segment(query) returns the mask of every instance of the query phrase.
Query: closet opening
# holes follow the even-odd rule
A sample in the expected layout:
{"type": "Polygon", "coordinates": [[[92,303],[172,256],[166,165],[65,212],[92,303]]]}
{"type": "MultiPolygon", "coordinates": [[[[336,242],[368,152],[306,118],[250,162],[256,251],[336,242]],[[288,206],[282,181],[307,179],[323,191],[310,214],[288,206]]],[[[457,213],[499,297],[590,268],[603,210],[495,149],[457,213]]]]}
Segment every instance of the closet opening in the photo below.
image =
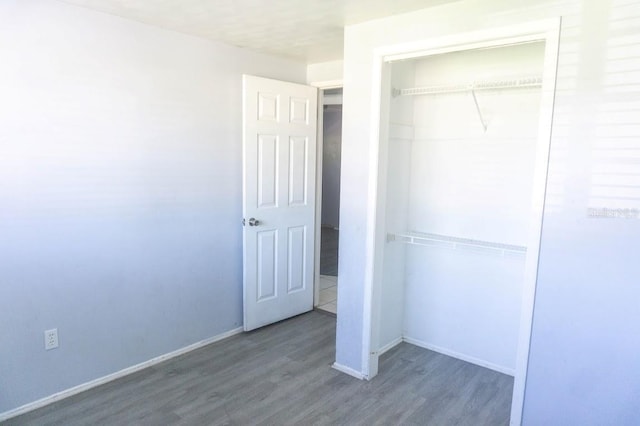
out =
{"type": "Polygon", "coordinates": [[[318,181],[321,186],[317,191],[320,195],[318,204],[317,219],[320,225],[319,236],[319,258],[315,264],[319,271],[316,288],[316,308],[337,315],[338,258],[339,238],[340,192],[341,158],[342,136],[342,87],[333,87],[320,90],[319,126],[322,130],[318,138],[320,149],[317,157],[322,160],[318,165],[318,181]]]}
{"type": "MultiPolygon", "coordinates": [[[[372,230],[370,315],[368,351],[362,355],[370,379],[377,374],[379,357],[400,344],[410,344],[471,367],[500,376],[499,397],[512,408],[505,415],[517,424],[521,416],[546,182],[557,55],[557,21],[540,34],[456,45],[416,54],[399,52],[380,57],[380,114],[377,162],[371,165],[378,182],[371,204],[375,210],[375,224],[372,230]]],[[[434,379],[425,365],[425,380],[434,379]]],[[[450,367],[453,376],[457,367],[450,367]]]]}

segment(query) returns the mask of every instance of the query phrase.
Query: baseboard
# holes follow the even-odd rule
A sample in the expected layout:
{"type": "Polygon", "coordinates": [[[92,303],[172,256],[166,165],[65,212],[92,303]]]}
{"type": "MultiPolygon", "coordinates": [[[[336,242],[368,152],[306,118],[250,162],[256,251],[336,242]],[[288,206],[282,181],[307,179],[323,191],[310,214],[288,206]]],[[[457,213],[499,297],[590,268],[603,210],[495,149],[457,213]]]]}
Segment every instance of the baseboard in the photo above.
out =
{"type": "Polygon", "coordinates": [[[403,337],[398,337],[400,338],[395,339],[378,350],[378,356],[380,356],[392,349],[399,344],[403,342],[403,337]]]}
{"type": "Polygon", "coordinates": [[[85,391],[120,378],[157,364],[167,360],[187,353],[243,332],[243,328],[239,327],[232,330],[198,342],[129,367],[116,372],[90,381],[59,392],[0,414],[0,423],[9,419],[37,409],[85,391]]]}
{"type": "Polygon", "coordinates": [[[404,337],[403,340],[408,343],[452,357],[502,373],[511,376],[515,376],[515,369],[502,366],[471,356],[451,350],[434,345],[415,339],[408,337],[404,337]]]}
{"type": "Polygon", "coordinates": [[[351,368],[340,364],[336,362],[332,363],[332,368],[341,372],[347,374],[360,380],[363,380],[365,377],[362,373],[351,368]]]}

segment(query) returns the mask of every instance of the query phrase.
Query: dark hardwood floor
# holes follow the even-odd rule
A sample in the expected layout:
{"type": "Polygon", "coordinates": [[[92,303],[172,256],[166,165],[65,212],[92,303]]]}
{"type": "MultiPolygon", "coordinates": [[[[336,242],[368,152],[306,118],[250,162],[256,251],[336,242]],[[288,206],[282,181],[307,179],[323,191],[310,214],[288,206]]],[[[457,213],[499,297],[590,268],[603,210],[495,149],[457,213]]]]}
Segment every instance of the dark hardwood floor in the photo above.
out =
{"type": "Polygon", "coordinates": [[[315,311],[256,331],[238,335],[109,383],[8,421],[8,425],[325,425],[498,425],[508,425],[513,379],[508,376],[452,358],[404,343],[399,345],[381,357],[379,375],[369,382],[358,380],[331,368],[335,350],[335,317],[315,311]]]}

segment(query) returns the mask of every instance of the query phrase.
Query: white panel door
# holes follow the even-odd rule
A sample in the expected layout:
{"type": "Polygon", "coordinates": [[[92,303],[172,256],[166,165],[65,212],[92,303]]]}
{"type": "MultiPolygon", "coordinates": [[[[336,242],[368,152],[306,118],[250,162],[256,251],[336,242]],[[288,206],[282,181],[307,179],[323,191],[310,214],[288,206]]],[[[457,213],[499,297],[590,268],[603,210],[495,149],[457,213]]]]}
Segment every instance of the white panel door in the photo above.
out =
{"type": "Polygon", "coordinates": [[[314,243],[316,151],[317,89],[309,86],[245,75],[243,79],[243,179],[244,201],[243,205],[244,225],[244,329],[247,331],[303,313],[313,309],[314,243]]]}

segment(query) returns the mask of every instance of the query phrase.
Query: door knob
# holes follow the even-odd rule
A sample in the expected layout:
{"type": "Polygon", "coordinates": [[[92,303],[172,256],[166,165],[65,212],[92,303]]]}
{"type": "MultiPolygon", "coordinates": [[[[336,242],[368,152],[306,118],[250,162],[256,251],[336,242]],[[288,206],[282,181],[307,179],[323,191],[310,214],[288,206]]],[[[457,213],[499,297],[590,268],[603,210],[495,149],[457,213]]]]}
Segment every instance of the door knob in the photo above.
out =
{"type": "Polygon", "coordinates": [[[260,224],[259,220],[258,220],[254,218],[251,218],[248,220],[249,226],[258,226],[260,224]]]}

